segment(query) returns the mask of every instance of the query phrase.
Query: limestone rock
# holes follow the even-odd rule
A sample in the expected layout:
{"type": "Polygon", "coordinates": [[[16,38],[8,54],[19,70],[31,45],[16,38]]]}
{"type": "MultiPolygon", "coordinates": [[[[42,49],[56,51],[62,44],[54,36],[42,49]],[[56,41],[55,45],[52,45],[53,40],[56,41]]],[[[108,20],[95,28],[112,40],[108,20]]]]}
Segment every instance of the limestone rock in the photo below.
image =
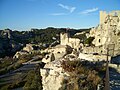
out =
{"type": "Polygon", "coordinates": [[[61,62],[60,60],[56,60],[52,62],[46,64],[43,69],[40,69],[41,74],[42,78],[43,90],[58,90],[61,86],[61,84],[63,80],[65,77],[65,76],[69,76],[65,73],[64,72],[62,69],[60,61],[61,62]]]}
{"type": "MultiPolygon", "coordinates": [[[[80,53],[78,58],[80,58],[82,60],[87,60],[92,62],[105,61],[106,61],[106,57],[108,56],[104,55],[99,55],[87,54],[80,53]]],[[[109,62],[111,60],[111,56],[109,56],[108,58],[109,62]]]]}
{"type": "Polygon", "coordinates": [[[24,51],[30,52],[34,49],[33,48],[31,44],[26,44],[26,47],[23,48],[24,51]]]}
{"type": "Polygon", "coordinates": [[[19,56],[28,54],[28,52],[24,51],[20,51],[16,52],[16,54],[12,57],[15,58],[19,58],[19,56]]]}
{"type": "Polygon", "coordinates": [[[80,43],[80,39],[75,38],[71,38],[68,36],[71,36],[67,33],[61,33],[60,36],[60,44],[63,45],[67,45],[73,48],[79,49],[78,48],[78,47],[80,43]]]}
{"type": "Polygon", "coordinates": [[[120,36],[118,35],[120,30],[120,11],[113,11],[108,13],[104,11],[100,11],[100,24],[96,27],[91,29],[90,31],[90,35],[88,36],[93,37],[95,38],[92,43],[95,47],[87,47],[89,48],[85,47],[83,50],[83,52],[86,52],[86,50],[88,54],[89,52],[89,54],[95,52],[93,53],[106,54],[106,49],[109,48],[110,48],[111,51],[110,52],[111,54],[109,55],[114,56],[120,55],[120,50],[119,52],[120,46],[120,36]]]}
{"type": "Polygon", "coordinates": [[[51,62],[55,60],[55,57],[53,53],[51,53],[47,55],[42,59],[42,62],[46,63],[51,62]]]}

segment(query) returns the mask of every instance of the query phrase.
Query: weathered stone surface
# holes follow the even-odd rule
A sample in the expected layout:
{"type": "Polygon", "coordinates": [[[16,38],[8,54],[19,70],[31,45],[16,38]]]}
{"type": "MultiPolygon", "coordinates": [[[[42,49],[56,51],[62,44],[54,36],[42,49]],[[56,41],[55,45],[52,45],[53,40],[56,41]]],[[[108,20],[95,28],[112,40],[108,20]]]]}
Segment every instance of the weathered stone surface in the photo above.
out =
{"type": "Polygon", "coordinates": [[[65,76],[69,76],[65,73],[64,72],[62,69],[61,64],[61,60],[55,60],[55,61],[47,63],[42,70],[41,68],[40,70],[42,78],[43,90],[58,90],[61,86],[61,84],[65,76]]]}
{"type": "MultiPolygon", "coordinates": [[[[93,62],[102,61],[106,61],[107,57],[107,47],[109,51],[108,61],[109,60],[110,62],[112,56],[120,55],[120,34],[119,36],[120,30],[120,12],[117,12],[117,16],[113,16],[116,11],[115,12],[111,12],[107,14],[106,12],[100,12],[100,23],[97,27],[93,28],[90,30],[90,34],[86,34],[87,38],[89,37],[93,37],[95,38],[92,43],[94,45],[90,46],[85,46],[82,44],[80,44],[80,40],[76,38],[70,38],[68,33],[61,33],[60,36],[60,45],[53,47],[45,50],[48,52],[53,53],[55,58],[54,57],[54,61],[51,57],[53,57],[50,53],[49,55],[51,56],[43,58],[43,60],[42,61],[46,63],[46,64],[43,69],[40,69],[40,70],[42,77],[43,90],[58,90],[61,86],[62,81],[66,76],[70,76],[65,72],[64,72],[61,66],[61,62],[63,58],[62,55],[63,53],[65,57],[63,57],[72,61],[75,60],[87,60],[93,62]],[[66,52],[70,49],[65,46],[69,46],[74,49],[72,49],[73,53],[68,53],[66,52]],[[59,56],[60,54],[62,59],[58,58],[59,56]]],[[[117,69],[117,65],[111,64],[110,63],[110,67],[117,69]]],[[[84,32],[76,34],[77,35],[84,34],[84,32]]],[[[118,70],[119,72],[119,69],[118,70]]]]}
{"type": "MultiPolygon", "coordinates": [[[[95,62],[100,61],[106,61],[107,60],[107,56],[105,55],[99,55],[87,54],[80,53],[78,58],[82,59],[82,60],[95,61],[95,62]]],[[[109,62],[111,59],[110,55],[108,58],[109,62]]]]}
{"type": "Polygon", "coordinates": [[[57,45],[57,46],[49,48],[48,47],[45,51],[44,49],[44,52],[48,52],[51,54],[46,55],[42,60],[42,62],[47,63],[52,61],[57,60],[61,58],[63,58],[63,56],[69,53],[72,53],[72,49],[73,50],[70,46],[66,45],[57,45]]]}
{"type": "Polygon", "coordinates": [[[26,44],[26,47],[23,48],[24,51],[31,52],[33,49],[32,44],[26,44]]]}
{"type": "Polygon", "coordinates": [[[19,56],[28,54],[28,52],[24,51],[20,51],[16,52],[16,54],[12,57],[15,58],[19,58],[19,56]]]}
{"type": "Polygon", "coordinates": [[[78,48],[80,43],[80,39],[74,38],[70,38],[68,34],[69,33],[61,33],[60,36],[60,44],[63,45],[68,45],[72,47],[73,48],[79,49],[78,48]]]}
{"type": "Polygon", "coordinates": [[[55,60],[55,57],[53,53],[51,53],[47,55],[42,59],[42,62],[46,63],[51,62],[55,60]]]}
{"type": "Polygon", "coordinates": [[[90,35],[88,36],[93,37],[95,38],[92,43],[95,46],[93,47],[87,47],[83,48],[83,53],[93,53],[106,54],[107,48],[110,48],[109,52],[111,53],[111,56],[116,56],[120,54],[120,38],[119,34],[120,30],[120,11],[113,11],[108,13],[104,11],[100,11],[100,24],[96,27],[92,28],[90,31],[90,35]]]}
{"type": "Polygon", "coordinates": [[[4,29],[6,30],[1,30],[0,33],[0,57],[11,56],[12,56],[16,53],[15,52],[21,49],[23,45],[20,43],[16,42],[13,34],[13,31],[9,29],[4,29]]]}

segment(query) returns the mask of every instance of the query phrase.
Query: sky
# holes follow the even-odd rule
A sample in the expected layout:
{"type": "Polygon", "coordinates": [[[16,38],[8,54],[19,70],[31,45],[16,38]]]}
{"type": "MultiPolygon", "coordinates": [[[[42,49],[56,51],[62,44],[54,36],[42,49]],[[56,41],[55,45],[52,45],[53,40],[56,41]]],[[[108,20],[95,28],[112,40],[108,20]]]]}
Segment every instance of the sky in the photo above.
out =
{"type": "Polygon", "coordinates": [[[103,10],[108,12],[114,10],[120,10],[120,0],[0,0],[0,29],[4,29],[9,28],[13,30],[29,30],[32,28],[45,28],[49,27],[64,28],[77,28],[75,29],[84,28],[89,28],[97,26],[99,23],[99,11],[103,10]]]}

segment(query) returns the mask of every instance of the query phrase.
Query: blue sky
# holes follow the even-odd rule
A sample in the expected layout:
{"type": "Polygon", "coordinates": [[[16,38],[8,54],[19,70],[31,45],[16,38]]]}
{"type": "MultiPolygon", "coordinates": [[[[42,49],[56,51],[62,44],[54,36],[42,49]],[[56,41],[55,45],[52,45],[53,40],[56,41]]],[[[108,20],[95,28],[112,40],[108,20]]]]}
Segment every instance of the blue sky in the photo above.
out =
{"type": "Polygon", "coordinates": [[[109,11],[116,10],[120,10],[120,0],[0,0],[0,29],[11,28],[9,29],[18,30],[30,30],[30,28],[37,28],[56,27],[62,27],[67,28],[65,27],[74,28],[87,28],[95,26],[99,24],[99,11],[102,10],[109,11]]]}

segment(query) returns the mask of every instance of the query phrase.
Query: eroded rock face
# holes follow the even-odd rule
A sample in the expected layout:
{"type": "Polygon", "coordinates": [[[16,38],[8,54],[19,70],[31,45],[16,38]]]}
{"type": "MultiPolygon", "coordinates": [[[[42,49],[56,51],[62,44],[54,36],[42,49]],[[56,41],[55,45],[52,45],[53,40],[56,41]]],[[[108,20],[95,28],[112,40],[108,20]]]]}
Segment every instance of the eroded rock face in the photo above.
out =
{"type": "Polygon", "coordinates": [[[2,31],[1,34],[4,38],[12,39],[12,30],[8,29],[6,29],[2,31]]]}
{"type": "Polygon", "coordinates": [[[24,51],[30,52],[34,49],[32,45],[33,44],[26,44],[26,47],[23,48],[24,51]]]}
{"type": "Polygon", "coordinates": [[[57,72],[55,72],[52,70],[51,69],[48,73],[48,70],[41,70],[42,74],[42,78],[43,90],[58,90],[61,86],[62,81],[64,77],[63,78],[63,73],[62,75],[57,72]]]}
{"type": "Polygon", "coordinates": [[[48,63],[47,63],[43,69],[40,69],[41,74],[42,78],[43,90],[59,90],[59,89],[61,86],[61,84],[65,76],[68,76],[63,70],[61,66],[61,62],[60,64],[61,60],[55,60],[55,61],[48,63]]]}
{"type": "Polygon", "coordinates": [[[120,35],[119,31],[120,33],[120,11],[113,11],[108,13],[104,11],[100,11],[100,24],[98,26],[91,29],[90,32],[89,36],[92,37],[94,37],[94,41],[93,39],[92,44],[95,45],[90,47],[86,47],[83,49],[83,53],[87,53],[90,54],[92,53],[105,54],[107,53],[107,48],[110,49],[110,54],[111,56],[115,56],[120,55],[119,49],[120,47],[120,38],[119,33],[120,35]],[[112,49],[113,51],[113,52],[111,51],[112,49]]]}
{"type": "Polygon", "coordinates": [[[42,59],[42,62],[47,63],[48,63],[55,60],[55,57],[53,53],[48,54],[50,55],[46,55],[46,57],[42,59]]]}
{"type": "Polygon", "coordinates": [[[4,29],[6,30],[1,30],[0,33],[0,57],[2,57],[2,58],[6,56],[12,56],[16,53],[15,52],[20,50],[23,46],[22,44],[17,42],[13,34],[13,31],[9,29],[4,29]]]}

